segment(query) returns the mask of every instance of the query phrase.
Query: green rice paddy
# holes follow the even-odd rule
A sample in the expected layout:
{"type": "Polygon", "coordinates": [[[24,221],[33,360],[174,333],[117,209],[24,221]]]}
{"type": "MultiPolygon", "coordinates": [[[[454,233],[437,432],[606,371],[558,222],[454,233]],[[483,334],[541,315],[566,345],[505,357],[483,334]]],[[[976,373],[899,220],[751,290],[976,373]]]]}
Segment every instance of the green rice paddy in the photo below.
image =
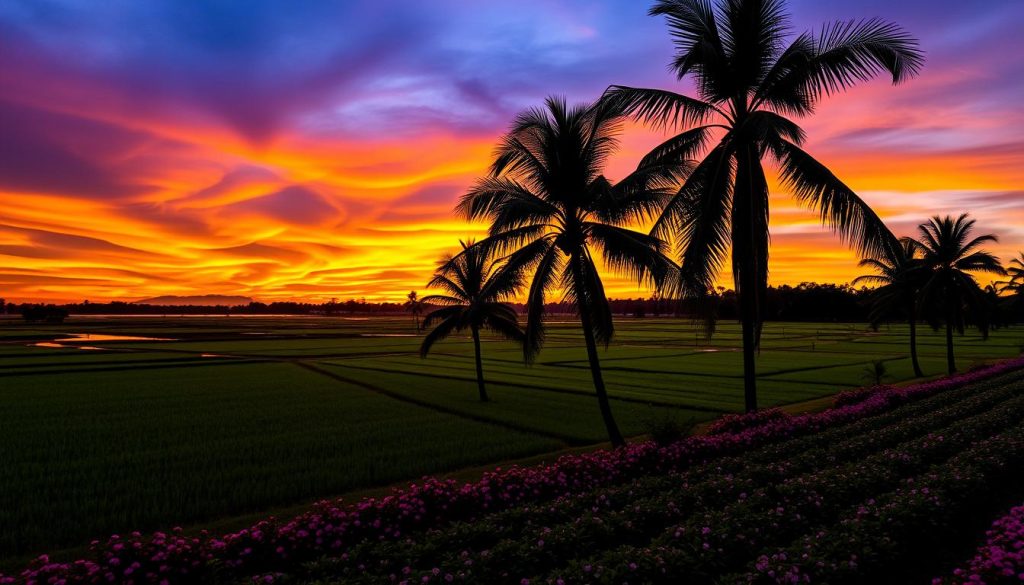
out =
{"type": "MultiPolygon", "coordinates": [[[[0,489],[0,560],[81,544],[112,533],[208,523],[432,474],[600,442],[604,437],[581,337],[573,321],[552,322],[547,344],[537,363],[527,368],[513,345],[489,339],[483,346],[484,367],[493,403],[477,402],[471,340],[456,338],[438,344],[427,360],[417,357],[418,339],[410,318],[236,317],[74,318],[60,326],[25,325],[12,320],[0,321],[0,489]],[[156,337],[165,341],[97,339],[97,335],[156,337]],[[69,333],[90,335],[73,343],[58,341],[69,333]],[[38,347],[30,344],[55,342],[67,347],[38,347]]],[[[605,376],[618,422],[627,435],[642,435],[652,420],[669,416],[681,421],[701,422],[742,408],[742,376],[738,326],[724,323],[709,342],[685,319],[619,319],[616,341],[602,353],[605,376]]],[[[893,325],[873,332],[864,325],[768,323],[758,364],[762,405],[788,405],[813,400],[865,384],[864,371],[874,360],[884,360],[892,383],[912,377],[905,327],[893,325]]],[[[1021,353],[1024,329],[997,330],[987,341],[972,333],[956,339],[959,368],[1021,353]]],[[[929,376],[945,373],[945,349],[942,334],[923,329],[920,342],[921,365],[929,376]]]]}

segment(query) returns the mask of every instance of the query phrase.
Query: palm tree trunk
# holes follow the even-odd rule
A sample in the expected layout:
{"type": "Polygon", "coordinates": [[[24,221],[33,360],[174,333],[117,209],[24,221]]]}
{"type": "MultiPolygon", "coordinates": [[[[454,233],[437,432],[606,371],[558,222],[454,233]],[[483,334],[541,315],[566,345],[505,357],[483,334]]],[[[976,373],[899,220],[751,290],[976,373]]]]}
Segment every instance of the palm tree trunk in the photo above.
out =
{"type": "MultiPolygon", "coordinates": [[[[578,308],[594,385],[601,415],[613,447],[620,447],[625,445],[625,441],[613,416],[602,375],[590,313],[583,299],[584,295],[578,294],[578,308]]],[[[574,277],[577,286],[583,286],[584,276],[580,265],[581,259],[577,256],[569,259],[573,266],[574,277]]]]}
{"type": "Polygon", "coordinates": [[[478,386],[479,396],[481,402],[488,402],[489,398],[486,391],[482,365],[481,348],[479,332],[479,328],[474,325],[471,328],[475,352],[475,361],[478,386]]]}
{"type": "Polygon", "coordinates": [[[579,309],[590,367],[600,410],[610,441],[614,447],[620,447],[625,445],[625,441],[612,414],[610,403],[605,388],[594,335],[589,314],[584,306],[579,309]]]}
{"type": "Polygon", "coordinates": [[[915,377],[922,377],[923,373],[920,367],[917,351],[917,332],[916,327],[917,323],[916,314],[916,307],[914,302],[910,302],[910,317],[909,321],[910,331],[910,347],[913,370],[914,370],[915,377]]]}
{"type": "MultiPolygon", "coordinates": [[[[760,164],[756,154],[748,149],[738,149],[737,154],[737,167],[735,179],[732,220],[733,266],[742,330],[745,412],[757,411],[756,355],[761,317],[759,306],[763,289],[760,270],[767,270],[767,265],[759,266],[759,258],[767,259],[767,243],[759,232],[760,221],[759,216],[765,211],[758,207],[760,194],[754,184],[754,164],[760,164]]],[[[762,228],[767,230],[767,224],[762,228]]]]}
{"type": "Polygon", "coordinates": [[[948,373],[952,374],[956,372],[956,368],[954,355],[953,334],[953,327],[952,318],[948,318],[946,326],[947,363],[948,373]]]}
{"type": "MultiPolygon", "coordinates": [[[[742,319],[742,336],[743,352],[745,412],[752,412],[757,410],[756,372],[755,349],[755,335],[756,324],[751,316],[745,315],[742,319]]],[[[741,306],[751,301],[744,301],[741,296],[740,300],[741,306]]]]}

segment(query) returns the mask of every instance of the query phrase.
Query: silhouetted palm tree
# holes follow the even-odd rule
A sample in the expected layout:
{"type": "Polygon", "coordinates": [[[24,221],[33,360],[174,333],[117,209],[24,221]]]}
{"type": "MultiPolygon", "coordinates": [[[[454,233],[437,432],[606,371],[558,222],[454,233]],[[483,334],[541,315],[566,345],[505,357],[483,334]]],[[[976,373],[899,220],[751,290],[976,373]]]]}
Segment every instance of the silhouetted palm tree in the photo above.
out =
{"type": "Polygon", "coordinates": [[[1007,295],[1002,302],[1003,307],[1006,311],[1004,315],[1012,322],[1024,314],[1024,252],[1020,252],[1018,257],[1011,260],[1006,270],[1008,279],[996,283],[1000,294],[1007,295]]]}
{"type": "Polygon", "coordinates": [[[662,253],[663,243],[655,237],[624,228],[621,224],[652,216],[660,210],[679,176],[656,167],[643,167],[613,186],[601,173],[605,160],[614,149],[622,114],[603,104],[568,107],[562,98],[548,97],[545,109],[529,109],[518,116],[508,134],[502,138],[488,177],[479,181],[464,197],[457,208],[470,219],[489,219],[489,237],[481,243],[498,255],[507,255],[507,269],[534,271],[527,298],[526,359],[532,361],[544,339],[543,320],[547,293],[560,289],[580,318],[598,404],[611,441],[615,446],[625,444],[610,407],[600,367],[596,343],[608,344],[613,335],[612,314],[592,251],[600,251],[607,265],[641,280],[659,280],[674,267],[662,253]]]}
{"type": "Polygon", "coordinates": [[[915,256],[918,249],[917,243],[908,237],[900,241],[900,246],[895,247],[883,258],[867,258],[860,261],[859,266],[873,268],[876,273],[858,277],[853,281],[854,285],[868,283],[881,285],[869,295],[872,306],[869,317],[873,325],[877,324],[893,313],[903,314],[907,317],[910,328],[910,349],[914,375],[920,378],[923,374],[918,361],[917,348],[918,297],[929,276],[923,262],[915,256]]]}
{"type": "Polygon", "coordinates": [[[870,207],[821,163],[800,148],[805,132],[786,116],[811,115],[820,99],[888,70],[895,84],[916,74],[924,61],[915,39],[895,25],[876,20],[837,22],[823,26],[819,35],[805,31],[786,45],[790,23],[781,0],[658,0],[649,14],[665,16],[677,51],[671,67],[679,79],[693,76],[700,99],[664,90],[611,86],[603,99],[658,127],[690,127],[652,150],[641,164],[648,165],[703,157],[654,227],[653,234],[677,242],[682,261],[684,293],[705,295],[723,265],[731,243],[733,275],[742,324],[746,410],[757,409],[754,355],[759,344],[768,273],[769,211],[768,183],[761,161],[768,156],[778,163],[782,182],[799,202],[819,212],[822,219],[866,256],[878,257],[896,241],[870,207]]]}
{"type": "Polygon", "coordinates": [[[414,321],[417,333],[421,330],[419,318],[423,310],[423,301],[419,300],[417,291],[411,291],[407,296],[407,300],[405,304],[406,310],[410,312],[414,317],[414,321]]]}
{"type": "Polygon", "coordinates": [[[940,217],[936,216],[919,226],[920,238],[917,244],[922,253],[922,261],[930,272],[929,277],[922,288],[922,302],[941,311],[941,318],[946,328],[947,364],[949,373],[956,372],[953,341],[953,329],[958,329],[962,335],[966,321],[973,319],[983,335],[988,336],[988,300],[971,273],[978,272],[1005,273],[998,259],[991,254],[980,249],[986,243],[998,241],[992,233],[970,238],[975,222],[965,213],[955,219],[950,216],[940,217]]]}
{"type": "Polygon", "coordinates": [[[424,338],[420,348],[421,357],[426,357],[433,344],[455,332],[470,330],[474,344],[476,372],[480,401],[485,402],[490,401],[486,392],[481,356],[480,331],[486,329],[520,343],[524,342],[524,334],[519,325],[515,309],[504,301],[522,285],[521,277],[513,271],[502,271],[499,266],[489,261],[486,251],[471,242],[467,244],[460,242],[464,250],[456,256],[447,256],[440,264],[428,287],[443,290],[445,294],[430,295],[422,299],[422,303],[442,306],[427,315],[423,323],[424,330],[436,325],[424,338]]]}
{"type": "Polygon", "coordinates": [[[996,283],[999,287],[1000,292],[1009,293],[1016,295],[1024,294],[1024,252],[1020,252],[1018,257],[1011,260],[1006,268],[1006,275],[1011,277],[1004,281],[1000,281],[996,283]]]}

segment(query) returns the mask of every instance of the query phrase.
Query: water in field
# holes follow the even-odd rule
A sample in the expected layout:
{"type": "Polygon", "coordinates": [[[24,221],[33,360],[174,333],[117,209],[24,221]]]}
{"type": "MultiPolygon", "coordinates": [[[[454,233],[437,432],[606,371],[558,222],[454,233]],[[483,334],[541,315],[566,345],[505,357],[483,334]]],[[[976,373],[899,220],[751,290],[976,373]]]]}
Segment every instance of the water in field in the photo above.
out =
{"type": "Polygon", "coordinates": [[[91,346],[82,346],[74,345],[76,346],[66,345],[61,343],[51,342],[40,342],[38,343],[30,344],[31,347],[54,348],[63,348],[74,347],[81,350],[102,350],[103,348],[91,346]]]}
{"type": "Polygon", "coordinates": [[[168,338],[122,335],[97,334],[79,333],[70,333],[62,337],[54,339],[51,341],[28,344],[32,347],[51,348],[75,348],[83,350],[100,350],[105,349],[100,347],[77,345],[82,342],[127,341],[177,341],[172,338],[168,338]]]}

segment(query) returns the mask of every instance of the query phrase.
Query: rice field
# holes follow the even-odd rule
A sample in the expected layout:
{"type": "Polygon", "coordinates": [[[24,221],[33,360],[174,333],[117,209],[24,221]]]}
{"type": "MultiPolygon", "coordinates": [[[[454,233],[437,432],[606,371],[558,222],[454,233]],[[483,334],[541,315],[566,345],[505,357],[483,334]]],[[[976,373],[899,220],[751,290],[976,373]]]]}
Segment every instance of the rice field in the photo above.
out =
{"type": "MultiPolygon", "coordinates": [[[[74,318],[56,327],[0,321],[0,504],[0,560],[79,545],[111,533],[197,525],[298,504],[359,489],[602,441],[605,433],[594,402],[582,338],[571,321],[553,323],[548,343],[537,364],[525,367],[515,346],[490,339],[484,345],[484,367],[493,403],[477,403],[470,339],[453,339],[437,345],[429,359],[417,357],[418,338],[410,318],[236,317],[74,318]],[[71,334],[84,336],[74,341],[61,341],[71,334]],[[160,338],[151,341],[118,337],[160,338]]],[[[689,321],[671,319],[619,319],[616,341],[601,354],[616,417],[626,435],[642,435],[654,419],[669,416],[681,422],[702,422],[743,407],[738,327],[723,323],[713,340],[704,340],[689,321]]],[[[763,405],[795,405],[866,384],[863,370],[875,360],[884,360],[891,383],[911,378],[905,327],[883,327],[876,333],[862,325],[768,323],[759,360],[760,396],[763,405]]],[[[988,341],[970,333],[956,341],[962,370],[982,361],[1019,354],[1024,340],[1022,328],[997,330],[988,341]]],[[[946,368],[942,335],[924,329],[920,349],[925,374],[940,375],[946,368]]]]}

